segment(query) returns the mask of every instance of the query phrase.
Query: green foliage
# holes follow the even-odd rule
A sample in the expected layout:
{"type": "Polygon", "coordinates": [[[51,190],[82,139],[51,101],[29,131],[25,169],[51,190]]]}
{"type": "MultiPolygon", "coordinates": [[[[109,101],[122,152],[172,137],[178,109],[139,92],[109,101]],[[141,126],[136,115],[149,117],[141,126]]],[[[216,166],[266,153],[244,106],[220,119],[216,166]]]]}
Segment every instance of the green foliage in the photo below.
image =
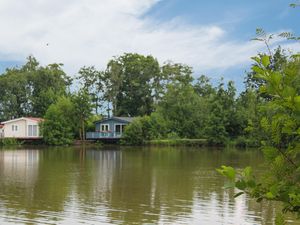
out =
{"type": "Polygon", "coordinates": [[[3,138],[1,139],[0,140],[0,147],[1,145],[6,146],[13,146],[20,145],[23,143],[14,138],[3,138]]]}
{"type": "Polygon", "coordinates": [[[202,97],[210,97],[216,94],[216,89],[211,85],[210,80],[209,78],[204,75],[201,75],[197,80],[197,81],[194,85],[195,92],[202,97]]]}
{"type": "Polygon", "coordinates": [[[126,127],[122,139],[122,143],[124,144],[135,145],[139,145],[144,144],[149,140],[165,137],[163,136],[166,132],[166,125],[163,120],[158,114],[154,113],[150,116],[147,116],[135,118],[133,122],[126,127]]]}
{"type": "Polygon", "coordinates": [[[223,166],[219,169],[217,169],[218,172],[227,177],[232,181],[235,181],[236,173],[236,171],[234,170],[235,169],[229,166],[223,166]]]}
{"type": "Polygon", "coordinates": [[[144,132],[145,134],[145,130],[143,133],[143,124],[141,120],[141,118],[136,118],[133,122],[126,127],[122,137],[122,144],[135,145],[140,145],[144,143],[147,139],[143,135],[144,132]]]}
{"type": "Polygon", "coordinates": [[[109,62],[105,74],[105,81],[107,92],[106,90],[105,96],[106,100],[112,103],[113,107],[113,115],[118,116],[139,116],[148,115],[154,111],[153,105],[154,99],[152,95],[153,88],[158,85],[154,82],[160,79],[160,69],[157,60],[150,56],[146,56],[127,53],[119,57],[115,58],[109,62]]]}
{"type": "Polygon", "coordinates": [[[91,101],[93,104],[95,110],[94,110],[97,116],[98,112],[102,105],[101,103],[104,99],[104,95],[105,77],[103,72],[101,71],[96,70],[94,66],[90,67],[83,67],[79,70],[77,78],[80,82],[81,86],[81,88],[91,96],[91,101]]]}
{"type": "Polygon", "coordinates": [[[45,120],[41,127],[45,143],[52,145],[68,145],[72,143],[74,138],[75,131],[76,125],[75,119],[74,110],[74,105],[71,99],[67,97],[60,97],[58,101],[50,106],[47,111],[45,115],[45,120]]]}
{"type": "Polygon", "coordinates": [[[67,87],[71,84],[71,80],[66,75],[61,68],[62,64],[51,64],[44,67],[39,65],[36,59],[30,56],[25,65],[20,68],[7,69],[4,74],[0,76],[0,89],[2,94],[0,96],[0,120],[5,120],[25,116],[43,117],[49,106],[57,100],[58,96],[65,95],[67,91],[67,87]]]}
{"type": "Polygon", "coordinates": [[[216,94],[211,97],[209,103],[209,114],[207,122],[207,126],[205,128],[205,134],[207,138],[209,143],[216,145],[225,145],[230,138],[234,138],[241,134],[243,129],[244,128],[240,126],[243,121],[239,121],[239,118],[237,112],[237,106],[235,98],[235,94],[236,90],[232,81],[227,83],[227,89],[224,88],[224,84],[222,81],[219,85],[216,90],[216,94]]]}
{"type": "Polygon", "coordinates": [[[88,118],[87,122],[86,129],[88,132],[92,132],[95,131],[95,123],[93,122],[98,121],[102,119],[102,116],[98,115],[92,115],[88,118]]]}
{"type": "Polygon", "coordinates": [[[206,101],[198,95],[196,93],[193,87],[189,84],[173,84],[168,86],[168,89],[165,95],[159,103],[158,106],[157,111],[164,119],[169,131],[178,134],[178,136],[184,138],[200,138],[203,134],[203,130],[207,116],[207,112],[206,101]]]}
{"type": "Polygon", "coordinates": [[[283,214],[279,214],[277,215],[276,216],[275,221],[275,225],[286,225],[287,224],[285,220],[285,218],[283,214]]]}
{"type": "MultiPolygon", "coordinates": [[[[260,201],[264,199],[269,200],[275,200],[284,203],[283,212],[291,212],[300,215],[300,156],[299,152],[300,142],[300,101],[299,80],[300,62],[300,58],[297,56],[290,57],[280,72],[270,67],[271,58],[264,55],[254,58],[257,63],[254,68],[257,77],[265,82],[260,87],[260,92],[270,96],[270,101],[266,102],[263,108],[267,113],[261,120],[261,126],[268,137],[264,139],[262,150],[266,159],[268,170],[264,175],[262,179],[256,179],[248,169],[242,172],[236,171],[238,179],[234,181],[234,186],[260,201]]],[[[224,166],[218,171],[232,180],[232,176],[228,176],[228,167],[224,166]]]]}
{"type": "Polygon", "coordinates": [[[113,111],[113,115],[118,116],[139,116],[150,115],[155,109],[156,103],[160,101],[168,90],[167,86],[170,84],[190,84],[193,80],[191,67],[182,64],[169,62],[160,66],[157,60],[151,56],[145,56],[137,54],[126,53],[122,56],[116,57],[110,61],[104,74],[104,80],[103,84],[104,90],[103,95],[104,99],[112,104],[113,111]]]}
{"type": "MultiPolygon", "coordinates": [[[[93,124],[89,119],[94,111],[97,116],[99,111],[110,110],[109,106],[105,109],[102,103],[106,101],[111,103],[114,116],[150,116],[150,123],[145,117],[142,126],[143,140],[154,139],[181,139],[186,138],[190,139],[207,138],[212,145],[223,145],[232,139],[243,136],[247,139],[254,133],[252,128],[257,128],[255,118],[246,117],[252,109],[246,105],[254,99],[245,95],[242,100],[235,98],[235,89],[232,82],[228,82],[226,90],[222,82],[218,87],[213,87],[209,79],[203,75],[193,84],[192,68],[184,64],[168,62],[160,66],[154,57],[127,53],[110,61],[105,72],[96,70],[95,67],[83,67],[79,70],[77,79],[80,85],[80,90],[71,95],[66,93],[71,81],[61,69],[61,64],[53,64],[43,67],[32,57],[28,57],[28,61],[22,68],[8,70],[0,79],[0,88],[5,90],[5,94],[0,96],[0,120],[24,116],[33,116],[44,117],[50,106],[55,105],[59,97],[70,95],[74,110],[71,117],[67,119],[73,124],[72,131],[75,138],[84,139],[85,130],[94,130],[93,124]],[[252,127],[246,122],[251,121],[252,127]],[[247,132],[243,130],[248,127],[247,132]]],[[[48,143],[59,144],[59,141],[48,141],[48,143]]]]}
{"type": "Polygon", "coordinates": [[[173,138],[169,139],[162,139],[146,141],[146,144],[152,145],[163,146],[192,146],[197,147],[206,146],[207,144],[207,140],[205,139],[184,139],[176,138],[173,138]]]}
{"type": "Polygon", "coordinates": [[[72,102],[74,106],[74,119],[76,119],[72,122],[77,125],[77,129],[79,130],[79,136],[81,140],[85,140],[85,134],[87,122],[92,113],[93,104],[91,102],[91,98],[87,91],[88,90],[83,89],[81,90],[80,90],[76,93],[72,95],[72,102]]]}
{"type": "MultiPolygon", "coordinates": [[[[189,69],[181,67],[176,69],[168,65],[165,69],[164,73],[169,74],[170,82],[164,87],[165,91],[156,106],[156,111],[149,116],[151,122],[135,124],[134,128],[135,132],[130,131],[132,136],[126,136],[127,143],[131,143],[135,136],[139,137],[138,132],[143,132],[144,136],[135,140],[135,144],[141,144],[150,139],[204,139],[211,145],[225,145],[230,142],[242,147],[251,147],[260,145],[258,137],[262,134],[259,125],[258,97],[255,91],[249,89],[236,98],[236,90],[232,81],[228,82],[225,89],[225,85],[222,81],[217,87],[213,87],[206,76],[201,76],[195,84],[190,84],[191,80],[189,77],[189,69]]],[[[148,116],[143,119],[147,120],[148,116]]]]}

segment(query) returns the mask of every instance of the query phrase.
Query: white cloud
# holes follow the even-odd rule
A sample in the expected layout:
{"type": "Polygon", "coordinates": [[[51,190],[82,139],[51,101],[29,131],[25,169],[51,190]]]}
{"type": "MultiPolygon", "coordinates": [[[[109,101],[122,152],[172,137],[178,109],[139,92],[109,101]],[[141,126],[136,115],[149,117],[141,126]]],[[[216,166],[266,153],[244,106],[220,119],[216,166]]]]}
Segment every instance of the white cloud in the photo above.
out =
{"type": "Polygon", "coordinates": [[[22,60],[31,53],[44,64],[55,62],[61,62],[65,64],[66,71],[73,75],[82,65],[95,65],[100,68],[104,68],[111,56],[120,55],[125,52],[135,52],[143,54],[151,54],[161,61],[171,60],[188,64],[194,67],[196,71],[223,70],[233,67],[245,65],[249,62],[249,58],[257,53],[262,47],[261,43],[230,41],[227,37],[226,31],[219,26],[191,26],[185,23],[178,18],[162,24],[150,18],[141,17],[160,0],[63,0],[28,0],[24,1],[11,0],[0,2],[0,33],[1,37],[0,48],[0,60],[22,60]]]}

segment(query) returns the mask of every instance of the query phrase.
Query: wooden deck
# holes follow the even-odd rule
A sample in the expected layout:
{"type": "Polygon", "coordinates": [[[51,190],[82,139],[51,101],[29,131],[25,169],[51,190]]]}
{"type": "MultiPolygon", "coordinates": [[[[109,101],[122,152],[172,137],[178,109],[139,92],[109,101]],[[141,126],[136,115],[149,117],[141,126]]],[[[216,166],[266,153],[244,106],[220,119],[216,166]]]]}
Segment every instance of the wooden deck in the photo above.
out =
{"type": "Polygon", "coordinates": [[[116,140],[120,139],[122,135],[120,134],[122,133],[116,132],[87,132],[86,135],[86,139],[89,140],[116,140]]]}
{"type": "Polygon", "coordinates": [[[44,138],[42,137],[10,137],[0,136],[0,139],[9,139],[24,140],[41,140],[44,138]]]}

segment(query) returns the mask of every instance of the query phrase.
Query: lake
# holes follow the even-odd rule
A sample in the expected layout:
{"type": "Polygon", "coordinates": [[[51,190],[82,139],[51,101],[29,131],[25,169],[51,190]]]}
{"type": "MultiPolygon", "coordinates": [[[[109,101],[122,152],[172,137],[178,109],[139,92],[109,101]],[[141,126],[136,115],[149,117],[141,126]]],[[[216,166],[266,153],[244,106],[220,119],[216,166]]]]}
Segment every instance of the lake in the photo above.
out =
{"type": "MultiPolygon", "coordinates": [[[[27,147],[26,149],[0,150],[0,224],[137,224],[203,224],[207,225],[224,224],[273,224],[276,212],[280,211],[278,204],[271,202],[257,203],[243,195],[235,199],[233,197],[237,190],[224,190],[225,179],[214,170],[222,165],[230,165],[240,169],[250,164],[258,175],[264,170],[262,154],[257,150],[250,150],[190,148],[124,148],[114,147],[90,148],[84,149],[80,147],[62,148],[48,148],[40,149],[27,147]]],[[[300,224],[300,221],[296,221],[289,215],[289,224],[300,224]]]]}

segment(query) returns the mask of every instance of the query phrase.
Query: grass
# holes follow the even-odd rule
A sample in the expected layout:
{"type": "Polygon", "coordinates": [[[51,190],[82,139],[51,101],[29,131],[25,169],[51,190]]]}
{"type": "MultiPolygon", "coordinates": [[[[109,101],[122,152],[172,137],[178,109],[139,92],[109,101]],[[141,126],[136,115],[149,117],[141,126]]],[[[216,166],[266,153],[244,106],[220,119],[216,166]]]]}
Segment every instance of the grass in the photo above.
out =
{"type": "Polygon", "coordinates": [[[13,146],[20,145],[23,143],[14,138],[3,138],[1,139],[0,140],[0,147],[1,145],[4,146],[13,146]]]}
{"type": "Polygon", "coordinates": [[[150,145],[163,146],[206,146],[207,144],[207,140],[205,139],[164,139],[160,140],[151,140],[146,142],[146,144],[150,145]]]}

